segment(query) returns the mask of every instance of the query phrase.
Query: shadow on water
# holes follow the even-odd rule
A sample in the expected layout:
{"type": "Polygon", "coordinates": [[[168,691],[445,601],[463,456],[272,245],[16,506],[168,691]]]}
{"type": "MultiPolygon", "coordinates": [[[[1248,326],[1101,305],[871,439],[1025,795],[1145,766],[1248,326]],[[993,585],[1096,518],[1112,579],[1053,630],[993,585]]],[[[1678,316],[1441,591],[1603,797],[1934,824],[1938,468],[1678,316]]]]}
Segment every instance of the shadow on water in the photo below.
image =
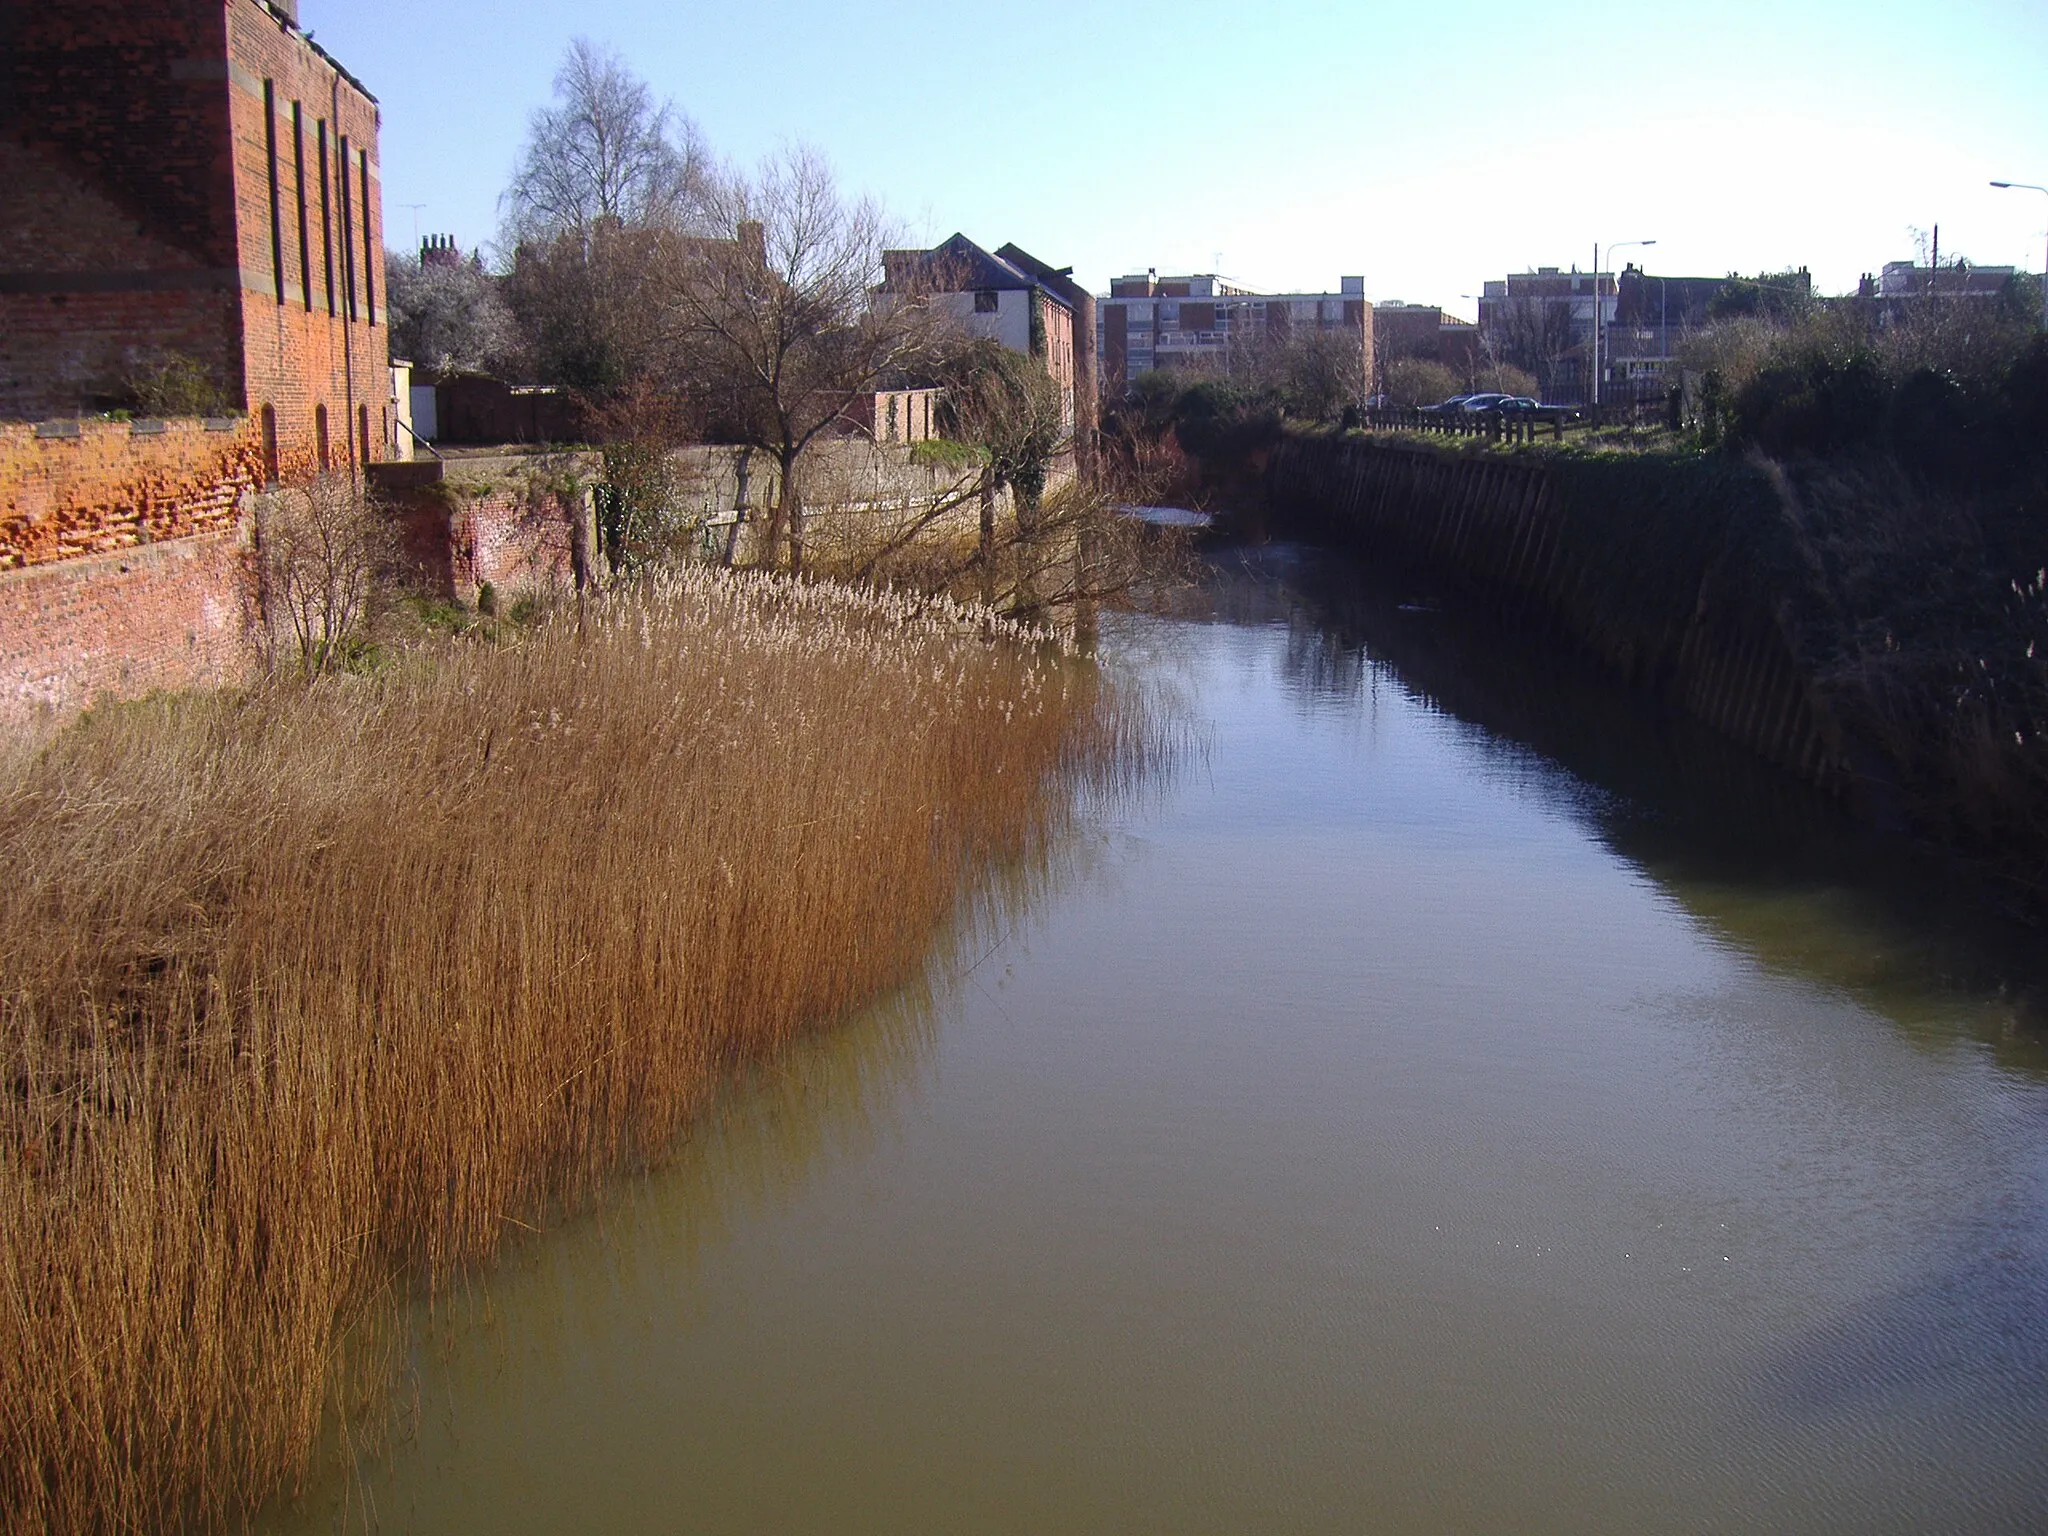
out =
{"type": "Polygon", "coordinates": [[[1776,1357],[1763,1386],[1779,1404],[1813,1415],[1931,1396],[1993,1401],[2037,1412],[2048,1407],[2048,1332],[2041,1327],[2043,1301],[2048,1299],[2048,1252],[2038,1194],[2015,1192],[2008,1198],[2034,1209],[1982,1211],[1959,1235],[1948,1261],[1830,1321],[1776,1357]]]}
{"type": "MultiPolygon", "coordinates": [[[[1307,708],[1350,699],[1391,682],[1437,713],[1473,727],[1485,751],[1513,758],[1518,777],[1646,874],[1695,920],[1776,971],[1840,989],[1928,1045],[1974,1040],[1999,1066],[2034,1082],[2048,1076],[2048,961],[2041,931],[2000,908],[1996,892],[1940,858],[1855,822],[1841,806],[1688,718],[1657,711],[1567,654],[1405,572],[1372,569],[1351,556],[1288,544],[1218,551],[1214,586],[1187,598],[1181,617],[1286,626],[1288,675],[1307,708]]],[[[2048,1402],[2048,1336],[2039,1325],[2048,1279],[2048,1167],[2016,1178],[1954,1231],[1939,1262],[1812,1330],[1768,1361],[1757,1388],[1775,1408],[1808,1419],[1911,1402],[1924,1412],[1992,1399],[2032,1413],[2048,1402]]]]}
{"type": "Polygon", "coordinates": [[[2001,1066],[2048,1074],[2048,960],[2043,932],[2000,908],[1997,892],[1950,863],[1854,821],[1839,804],[1682,715],[1663,712],[1591,670],[1581,660],[1406,572],[1372,568],[1355,557],[1298,545],[1276,544],[1216,552],[1217,582],[1181,602],[1181,617],[1287,626],[1289,677],[1307,704],[1350,698],[1389,680],[1444,717],[1478,728],[1475,739],[1647,876],[1710,930],[1773,968],[1845,989],[1917,1037],[1944,1043],[1962,1032],[1993,1049],[2001,1066]]]}

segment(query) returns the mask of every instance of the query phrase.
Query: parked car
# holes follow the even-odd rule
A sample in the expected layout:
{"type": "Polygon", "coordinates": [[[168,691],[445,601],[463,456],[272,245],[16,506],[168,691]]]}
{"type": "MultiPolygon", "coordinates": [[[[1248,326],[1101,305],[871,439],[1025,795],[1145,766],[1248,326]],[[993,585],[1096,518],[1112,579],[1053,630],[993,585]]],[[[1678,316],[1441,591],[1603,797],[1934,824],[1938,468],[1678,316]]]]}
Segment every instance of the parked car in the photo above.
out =
{"type": "Polygon", "coordinates": [[[1505,415],[1538,416],[1548,419],[1561,419],[1567,422],[1574,422],[1581,419],[1583,413],[1579,407],[1541,402],[1531,397],[1509,396],[1491,408],[1505,415]]]}
{"type": "Polygon", "coordinates": [[[1462,408],[1465,401],[1472,397],[1465,395],[1456,395],[1438,403],[1419,407],[1422,411],[1432,413],[1452,413],[1462,408]]]}
{"type": "Polygon", "coordinates": [[[1513,398],[1499,392],[1482,392],[1462,397],[1456,409],[1469,413],[1479,413],[1497,409],[1502,401],[1513,398]]]}

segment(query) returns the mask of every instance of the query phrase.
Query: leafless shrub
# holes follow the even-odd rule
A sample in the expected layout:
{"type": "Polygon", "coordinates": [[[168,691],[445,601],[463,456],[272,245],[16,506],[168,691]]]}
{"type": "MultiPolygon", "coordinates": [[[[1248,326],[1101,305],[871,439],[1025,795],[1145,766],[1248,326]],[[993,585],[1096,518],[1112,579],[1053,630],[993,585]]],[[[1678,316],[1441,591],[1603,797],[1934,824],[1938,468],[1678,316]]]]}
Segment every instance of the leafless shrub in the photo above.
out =
{"type": "Polygon", "coordinates": [[[347,475],[323,474],[303,484],[286,485],[264,495],[257,526],[263,615],[274,657],[287,658],[307,675],[332,670],[346,662],[371,617],[381,584],[396,572],[396,544],[389,519],[364,485],[347,475]]]}

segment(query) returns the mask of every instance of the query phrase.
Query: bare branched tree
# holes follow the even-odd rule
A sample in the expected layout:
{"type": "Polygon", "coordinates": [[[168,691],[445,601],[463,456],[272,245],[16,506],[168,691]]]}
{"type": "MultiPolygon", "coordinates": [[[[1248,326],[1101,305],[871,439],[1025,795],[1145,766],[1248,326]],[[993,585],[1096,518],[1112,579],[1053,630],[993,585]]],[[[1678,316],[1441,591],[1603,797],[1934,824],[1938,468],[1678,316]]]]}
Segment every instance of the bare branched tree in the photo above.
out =
{"type": "Polygon", "coordinates": [[[266,496],[258,525],[263,614],[274,652],[289,653],[308,674],[338,668],[369,620],[380,582],[394,570],[396,552],[390,523],[364,486],[348,475],[322,474],[303,484],[286,486],[266,496]]]}
{"type": "Polygon", "coordinates": [[[760,449],[775,461],[779,479],[763,546],[763,559],[776,564],[786,535],[792,570],[802,571],[804,552],[803,456],[812,443],[840,423],[857,397],[928,364],[956,323],[938,306],[923,303],[914,291],[874,300],[892,230],[874,202],[844,196],[822,156],[801,147],[768,159],[754,174],[721,177],[706,198],[718,237],[665,242],[651,292],[672,385],[694,404],[715,433],[760,449]]]}
{"type": "Polygon", "coordinates": [[[1521,297],[1503,304],[1494,331],[1495,352],[1501,361],[1543,379],[1551,369],[1577,342],[1569,301],[1521,297]]]}
{"type": "Polygon", "coordinates": [[[564,235],[583,235],[602,221],[632,227],[687,229],[698,223],[709,161],[694,123],[670,102],[659,102],[615,51],[578,37],[571,44],[554,81],[555,105],[532,112],[525,147],[501,203],[512,243],[551,240],[564,235]]]}
{"type": "Polygon", "coordinates": [[[647,280],[662,242],[702,228],[712,173],[708,155],[694,125],[670,103],[659,101],[616,53],[580,38],[571,44],[555,80],[555,104],[532,113],[526,145],[500,205],[510,269],[504,286],[522,338],[520,370],[534,381],[566,385],[601,401],[654,366],[645,320],[647,280]]]}

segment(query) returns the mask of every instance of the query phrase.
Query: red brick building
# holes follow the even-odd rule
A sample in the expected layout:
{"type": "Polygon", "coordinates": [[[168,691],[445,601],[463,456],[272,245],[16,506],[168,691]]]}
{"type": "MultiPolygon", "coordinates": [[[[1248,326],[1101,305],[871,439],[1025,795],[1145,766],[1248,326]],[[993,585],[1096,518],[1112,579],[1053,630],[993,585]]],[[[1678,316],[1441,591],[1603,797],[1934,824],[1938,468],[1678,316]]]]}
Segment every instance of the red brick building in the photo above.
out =
{"type": "MultiPolygon", "coordinates": [[[[392,454],[392,389],[387,354],[377,102],[299,28],[289,0],[85,0],[64,6],[0,0],[0,713],[24,699],[59,706],[108,686],[151,687],[209,675],[236,646],[226,628],[248,628],[246,590],[174,593],[160,577],[136,603],[166,603],[160,626],[139,610],[94,629],[64,619],[96,606],[43,601],[29,576],[61,561],[103,559],[103,574],[67,572],[67,592],[86,584],[113,603],[141,545],[182,538],[244,539],[249,491],[323,467],[348,473],[392,454]],[[166,372],[185,380],[185,421],[142,421],[166,372]]],[[[195,579],[235,582],[248,562],[207,557],[178,565],[195,579]]]]}
{"type": "Polygon", "coordinates": [[[255,0],[168,0],[45,5],[3,0],[8,46],[0,60],[0,412],[11,417],[65,417],[126,404],[135,375],[177,356],[200,365],[219,387],[223,404],[271,421],[277,469],[353,466],[385,455],[390,390],[383,307],[383,236],[375,98],[298,29],[292,7],[255,0]]]}

